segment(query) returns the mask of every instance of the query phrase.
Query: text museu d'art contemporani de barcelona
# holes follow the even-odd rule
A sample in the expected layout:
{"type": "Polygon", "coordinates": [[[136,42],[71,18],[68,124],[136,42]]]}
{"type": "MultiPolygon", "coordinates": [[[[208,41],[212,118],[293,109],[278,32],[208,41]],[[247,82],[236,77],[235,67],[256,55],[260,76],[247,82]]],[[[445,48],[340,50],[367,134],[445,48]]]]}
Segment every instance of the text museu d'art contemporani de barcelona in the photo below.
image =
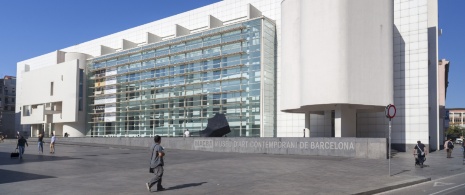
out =
{"type": "Polygon", "coordinates": [[[324,142],[324,141],[319,142],[315,141],[305,142],[278,141],[237,141],[223,140],[219,141],[209,140],[194,140],[194,148],[230,148],[234,147],[245,148],[268,148],[279,149],[279,148],[286,149],[308,149],[331,150],[355,150],[354,146],[354,142],[344,142],[332,141],[328,142],[328,141],[324,142]]]}

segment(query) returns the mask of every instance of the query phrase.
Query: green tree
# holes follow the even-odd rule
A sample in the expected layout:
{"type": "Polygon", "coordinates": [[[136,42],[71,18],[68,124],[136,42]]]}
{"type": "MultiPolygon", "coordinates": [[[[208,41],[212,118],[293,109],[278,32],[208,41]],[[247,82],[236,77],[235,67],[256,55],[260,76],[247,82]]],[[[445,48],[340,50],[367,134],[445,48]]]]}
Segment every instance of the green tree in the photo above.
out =
{"type": "Polygon", "coordinates": [[[446,132],[446,136],[449,138],[455,138],[459,137],[464,134],[465,129],[464,127],[457,125],[453,125],[449,127],[446,132]]]}

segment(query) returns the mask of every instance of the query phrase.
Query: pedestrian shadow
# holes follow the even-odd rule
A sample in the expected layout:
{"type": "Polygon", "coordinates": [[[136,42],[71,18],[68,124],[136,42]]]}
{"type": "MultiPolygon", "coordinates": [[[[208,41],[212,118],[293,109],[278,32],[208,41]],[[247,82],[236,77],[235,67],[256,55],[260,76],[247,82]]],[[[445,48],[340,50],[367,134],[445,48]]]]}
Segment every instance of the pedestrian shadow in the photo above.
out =
{"type": "Polygon", "coordinates": [[[392,175],[393,176],[398,175],[409,171],[411,170],[403,170],[399,172],[392,175]]]}
{"type": "Polygon", "coordinates": [[[208,183],[206,182],[201,182],[199,183],[191,183],[178,185],[167,188],[166,190],[175,190],[185,188],[199,186],[205,183],[208,183]]]}
{"type": "Polygon", "coordinates": [[[6,170],[0,169],[0,176],[1,174],[0,180],[0,184],[8,183],[25,181],[29,180],[46,179],[51,178],[55,178],[55,177],[43,175],[27,173],[15,171],[6,170]]]}
{"type": "Polygon", "coordinates": [[[39,162],[52,161],[69,160],[82,159],[80,158],[76,158],[64,156],[58,156],[43,154],[31,154],[25,153],[23,159],[14,158],[10,158],[10,153],[2,152],[0,152],[0,165],[10,165],[15,164],[30,163],[39,162]]]}

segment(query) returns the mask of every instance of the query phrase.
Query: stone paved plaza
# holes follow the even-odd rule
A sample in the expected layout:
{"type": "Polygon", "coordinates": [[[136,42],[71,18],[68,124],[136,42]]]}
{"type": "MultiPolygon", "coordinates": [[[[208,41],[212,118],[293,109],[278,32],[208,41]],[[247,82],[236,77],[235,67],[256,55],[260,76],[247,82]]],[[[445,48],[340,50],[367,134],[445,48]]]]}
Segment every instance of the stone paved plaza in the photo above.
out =
{"type": "MultiPolygon", "coordinates": [[[[166,147],[165,174],[163,178],[163,186],[168,190],[161,192],[153,192],[153,194],[336,194],[354,194],[364,192],[372,192],[377,189],[390,189],[403,184],[414,183],[431,179],[438,179],[454,174],[465,172],[462,158],[457,157],[460,152],[460,148],[454,151],[455,158],[446,160],[444,151],[435,152],[427,157],[426,167],[422,169],[414,166],[413,158],[410,152],[397,154],[392,160],[392,170],[393,176],[388,177],[388,160],[374,160],[337,157],[282,155],[226,153],[221,153],[181,150],[172,150],[166,147]],[[442,165],[449,162],[449,166],[442,165]]],[[[150,152],[148,148],[137,147],[58,143],[55,155],[49,154],[48,143],[43,154],[37,154],[37,145],[33,141],[27,148],[23,159],[10,159],[10,154],[15,148],[14,140],[8,140],[0,145],[0,194],[149,194],[145,187],[145,183],[152,177],[148,170],[150,152]]]]}

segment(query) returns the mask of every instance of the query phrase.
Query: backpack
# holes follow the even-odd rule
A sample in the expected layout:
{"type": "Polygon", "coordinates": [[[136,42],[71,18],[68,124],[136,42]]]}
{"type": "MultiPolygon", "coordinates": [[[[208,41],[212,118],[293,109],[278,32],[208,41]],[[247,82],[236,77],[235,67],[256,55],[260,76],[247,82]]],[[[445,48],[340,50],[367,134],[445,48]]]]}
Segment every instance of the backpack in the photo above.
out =
{"type": "Polygon", "coordinates": [[[448,145],[446,146],[450,149],[453,149],[454,147],[453,143],[450,141],[448,141],[448,145]]]}

